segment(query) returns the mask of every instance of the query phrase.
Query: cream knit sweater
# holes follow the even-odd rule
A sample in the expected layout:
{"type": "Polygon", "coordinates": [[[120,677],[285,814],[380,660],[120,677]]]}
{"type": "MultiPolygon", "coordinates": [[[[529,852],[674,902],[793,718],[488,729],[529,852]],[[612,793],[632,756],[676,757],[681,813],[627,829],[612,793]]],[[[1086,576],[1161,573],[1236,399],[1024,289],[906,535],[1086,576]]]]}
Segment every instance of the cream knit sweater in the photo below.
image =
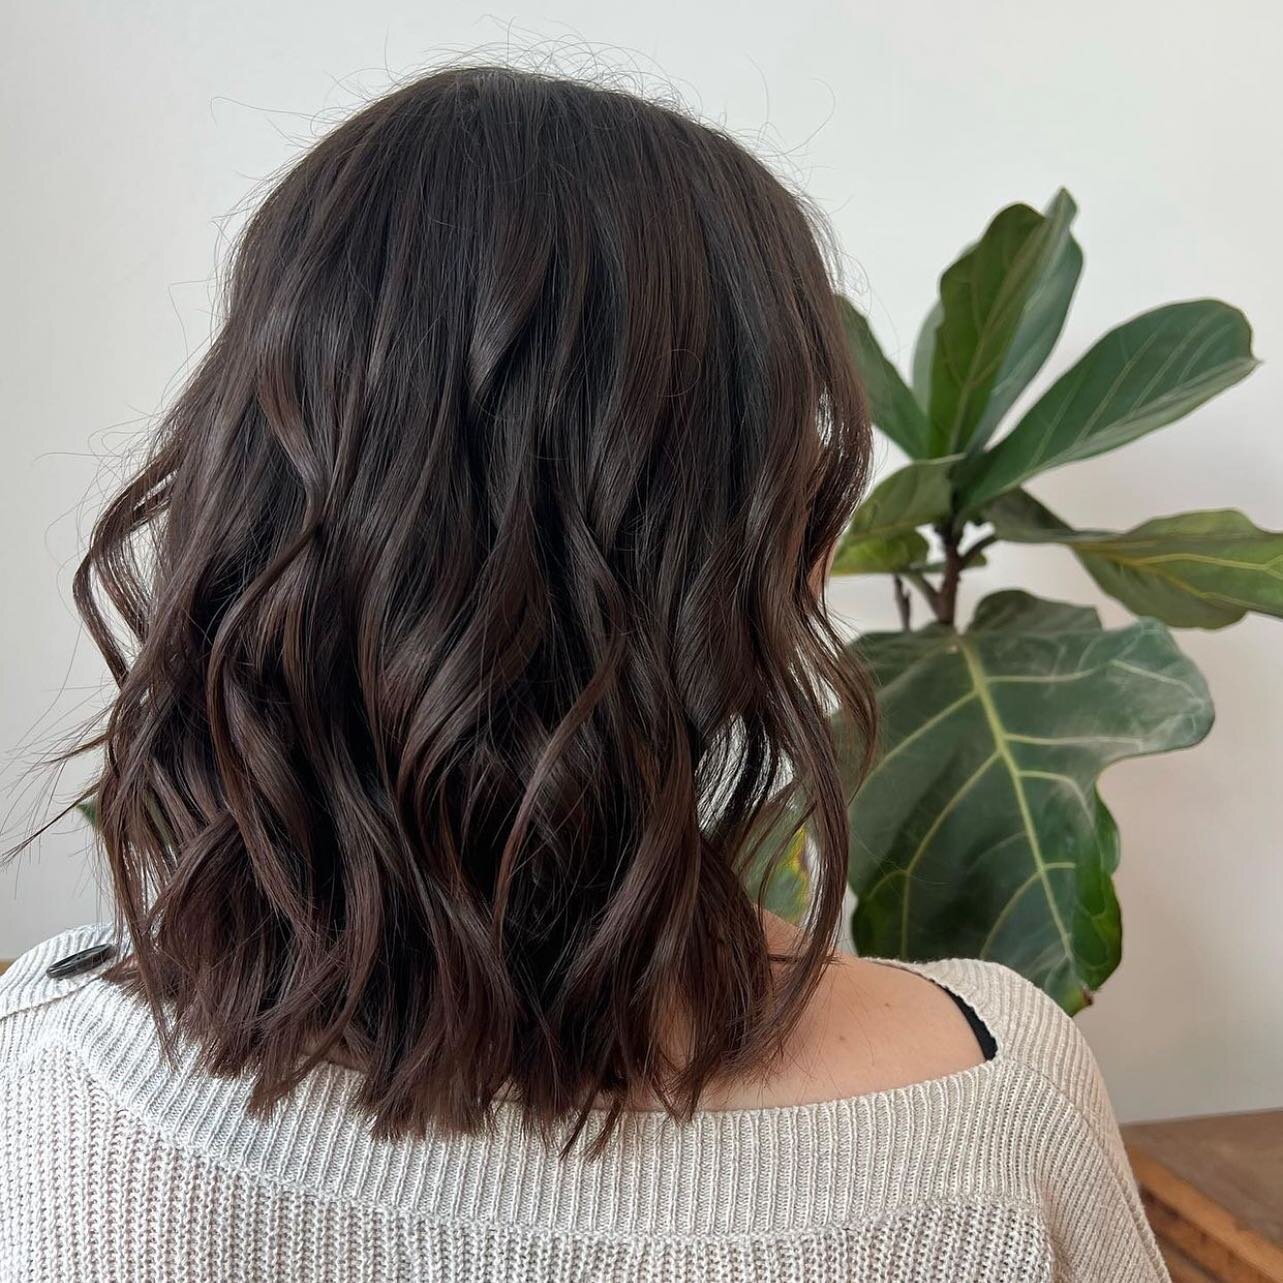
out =
{"type": "Polygon", "coordinates": [[[45,969],[63,957],[112,938],[108,927],[70,931],[28,952],[0,980],[0,1280],[67,1283],[414,1280],[444,1283],[788,1280],[792,1283],[998,1283],[1154,1281],[1167,1277],[1141,1209],[1097,1069],[1075,1025],[1032,985],[997,964],[955,960],[913,967],[970,1003],[998,1041],[994,1059],[942,1079],[825,1104],[703,1113],[683,1127],[658,1114],[634,1114],[598,1161],[576,1153],[564,1161],[522,1131],[516,1109],[501,1106],[493,1135],[381,1142],[345,1103],[353,1075],[336,1067],[320,1070],[268,1121],[247,1117],[245,1083],[212,1080],[184,1055],[176,1066],[163,1060],[146,1010],[92,973],[51,980],[45,969]]]}

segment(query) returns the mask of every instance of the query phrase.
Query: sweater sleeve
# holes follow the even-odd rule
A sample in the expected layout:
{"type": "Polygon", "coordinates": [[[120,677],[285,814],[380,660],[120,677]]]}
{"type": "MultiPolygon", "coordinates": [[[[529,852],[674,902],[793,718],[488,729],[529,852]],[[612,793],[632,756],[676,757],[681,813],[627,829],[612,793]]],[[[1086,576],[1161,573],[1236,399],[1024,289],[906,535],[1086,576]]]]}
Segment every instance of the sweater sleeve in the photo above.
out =
{"type": "Polygon", "coordinates": [[[1039,1082],[1047,1116],[1029,1119],[1038,1193],[1055,1248],[1057,1283],[1169,1283],[1169,1276],[1144,1211],[1099,1066],[1078,1026],[1049,996],[1013,970],[992,962],[960,961],[937,965],[936,978],[972,1005],[997,1042],[997,1056],[1012,1062],[1012,1069],[1039,1082]]]}

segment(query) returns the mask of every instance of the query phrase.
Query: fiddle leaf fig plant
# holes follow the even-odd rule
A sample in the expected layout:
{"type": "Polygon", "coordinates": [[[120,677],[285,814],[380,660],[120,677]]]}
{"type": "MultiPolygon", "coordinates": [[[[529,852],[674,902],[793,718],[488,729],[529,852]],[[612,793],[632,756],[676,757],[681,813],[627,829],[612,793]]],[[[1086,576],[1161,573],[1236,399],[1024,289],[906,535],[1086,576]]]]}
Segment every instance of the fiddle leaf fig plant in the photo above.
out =
{"type": "Polygon", "coordinates": [[[1242,312],[1213,299],[1159,306],[1110,331],[1006,428],[1006,417],[1046,362],[1061,332],[1084,261],[1071,229],[1077,207],[1062,189],[1043,213],[1021,203],[1003,210],[940,278],[940,297],[923,324],[908,382],[880,349],[866,317],[845,298],[838,302],[876,425],[911,461],[875,487],[854,515],[836,553],[833,575],[888,575],[902,624],[901,631],[866,634],[852,644],[877,684],[883,722],[878,757],[851,802],[850,884],[858,900],[851,927],[861,952],[910,959],[960,955],[993,959],[1017,968],[1072,1012],[1082,1008],[1120,962],[1122,930],[1112,877],[1119,860],[1119,831],[1095,787],[1102,771],[1117,760],[1193,746],[1210,730],[1214,712],[1205,681],[1174,641],[1170,628],[1221,628],[1252,612],[1283,617],[1283,540],[1232,509],[1151,517],[1125,532],[1074,529],[1024,488],[1048,470],[1105,453],[1181,418],[1252,372],[1251,331],[1242,312]],[[1099,587],[1138,617],[1125,628],[1105,629],[1095,610],[1009,590],[982,599],[968,622],[958,619],[959,584],[996,541],[1060,546],[1077,558],[1099,587]],[[913,593],[927,606],[927,622],[913,627],[913,593]]]}

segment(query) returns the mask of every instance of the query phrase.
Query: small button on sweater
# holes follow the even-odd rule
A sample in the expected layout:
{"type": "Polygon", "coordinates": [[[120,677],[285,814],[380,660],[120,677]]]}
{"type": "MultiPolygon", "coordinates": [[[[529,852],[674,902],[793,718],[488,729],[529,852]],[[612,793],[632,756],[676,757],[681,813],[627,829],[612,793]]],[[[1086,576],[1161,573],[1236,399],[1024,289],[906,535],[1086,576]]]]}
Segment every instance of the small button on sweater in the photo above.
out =
{"type": "Polygon", "coordinates": [[[686,1125],[652,1113],[629,1114],[600,1158],[575,1149],[565,1158],[524,1130],[516,1106],[502,1105],[488,1134],[379,1140],[349,1103],[356,1076],[333,1065],[320,1068],[268,1119],[248,1115],[248,1084],[204,1075],[190,1049],[167,1061],[147,1010],[92,970],[61,976],[46,971],[64,957],[113,942],[109,926],[67,932],[23,955],[0,980],[0,1280],[55,1283],[426,1282],[441,1283],[748,1283],[1154,1283],[1167,1277],[1139,1201],[1097,1068],[1074,1023],[1030,983],[997,964],[960,960],[904,965],[942,985],[974,1010],[997,1042],[992,1059],[941,1079],[818,1105],[700,1112],[686,1125]]]}

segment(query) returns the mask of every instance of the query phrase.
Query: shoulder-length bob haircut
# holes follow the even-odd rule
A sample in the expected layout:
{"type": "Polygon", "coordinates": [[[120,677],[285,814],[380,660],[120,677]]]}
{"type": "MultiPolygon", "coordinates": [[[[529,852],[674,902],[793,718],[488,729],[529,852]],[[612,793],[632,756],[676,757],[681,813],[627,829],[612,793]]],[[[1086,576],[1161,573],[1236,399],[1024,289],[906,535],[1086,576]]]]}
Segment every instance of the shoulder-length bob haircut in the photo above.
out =
{"type": "Polygon", "coordinates": [[[769,1067],[830,960],[845,881],[848,779],[840,768],[834,718],[871,742],[873,702],[816,589],[865,480],[870,448],[867,416],[816,229],[798,198],[727,135],[627,93],[502,67],[434,72],[368,105],[301,156],[262,200],[238,241],[217,338],[161,422],[145,464],[101,515],[75,579],[75,600],[119,687],[103,723],[71,751],[103,748],[104,766],[89,788],[130,952],[112,974],[148,1000],[165,1039],[192,1038],[211,1073],[250,1075],[254,1109],[268,1110],[324,1058],[360,1071],[357,1101],[383,1136],[476,1129],[508,1098],[545,1135],[601,1114],[599,1139],[643,1097],[688,1118],[712,1081],[769,1067]],[[793,952],[772,954],[759,912],[761,870],[791,846],[792,817],[809,821],[813,906],[793,952]]]}

